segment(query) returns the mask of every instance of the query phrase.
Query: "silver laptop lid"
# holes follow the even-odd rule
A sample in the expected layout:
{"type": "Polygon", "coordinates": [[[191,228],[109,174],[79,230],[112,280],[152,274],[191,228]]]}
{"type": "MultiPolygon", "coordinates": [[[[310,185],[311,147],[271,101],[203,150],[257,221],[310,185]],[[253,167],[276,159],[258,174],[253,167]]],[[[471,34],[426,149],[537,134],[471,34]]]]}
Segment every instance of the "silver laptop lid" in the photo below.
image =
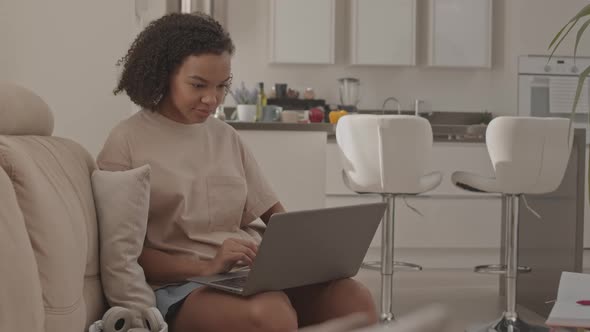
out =
{"type": "Polygon", "coordinates": [[[367,204],[274,214],[270,219],[244,291],[245,295],[263,291],[285,289],[310,284],[354,276],[358,271],[386,208],[386,203],[367,204]]]}

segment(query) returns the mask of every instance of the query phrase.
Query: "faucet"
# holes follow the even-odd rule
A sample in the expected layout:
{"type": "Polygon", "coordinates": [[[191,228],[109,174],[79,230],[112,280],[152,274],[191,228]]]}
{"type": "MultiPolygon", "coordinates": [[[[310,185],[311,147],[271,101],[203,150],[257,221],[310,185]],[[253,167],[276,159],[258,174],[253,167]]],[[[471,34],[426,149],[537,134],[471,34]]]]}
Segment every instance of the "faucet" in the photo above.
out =
{"type": "Polygon", "coordinates": [[[394,97],[387,97],[383,103],[382,108],[382,114],[385,114],[385,107],[388,101],[395,101],[397,104],[397,110],[398,114],[401,114],[401,105],[399,101],[399,100],[394,97]]]}

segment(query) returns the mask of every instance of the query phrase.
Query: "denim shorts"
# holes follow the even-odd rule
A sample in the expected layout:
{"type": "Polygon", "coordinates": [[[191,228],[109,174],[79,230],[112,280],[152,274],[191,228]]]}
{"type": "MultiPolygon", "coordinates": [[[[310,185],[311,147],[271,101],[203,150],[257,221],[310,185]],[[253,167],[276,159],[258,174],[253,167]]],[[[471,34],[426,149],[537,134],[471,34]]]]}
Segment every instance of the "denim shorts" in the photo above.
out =
{"type": "Polygon", "coordinates": [[[167,323],[171,323],[179,312],[180,308],[189,294],[194,290],[205,285],[194,282],[187,282],[182,284],[176,284],[163,287],[155,290],[156,304],[157,308],[161,313],[167,323]]]}

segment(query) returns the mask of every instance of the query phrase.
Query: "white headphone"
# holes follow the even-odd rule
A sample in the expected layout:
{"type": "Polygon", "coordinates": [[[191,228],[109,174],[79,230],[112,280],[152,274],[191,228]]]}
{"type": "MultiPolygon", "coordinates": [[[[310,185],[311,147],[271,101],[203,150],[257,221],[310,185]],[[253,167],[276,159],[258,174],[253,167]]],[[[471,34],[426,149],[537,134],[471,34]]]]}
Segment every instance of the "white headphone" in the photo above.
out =
{"type": "Polygon", "coordinates": [[[136,318],[136,311],[121,307],[111,307],[104,315],[102,321],[97,321],[89,328],[89,332],[168,332],[168,327],[158,309],[152,307],[150,308],[145,308],[141,310],[141,327],[132,327],[136,318]]]}
{"type": "MultiPolygon", "coordinates": [[[[166,323],[159,310],[153,307],[149,307],[142,310],[143,325],[147,330],[146,332],[168,332],[168,327],[166,323]]],[[[135,331],[138,332],[140,331],[135,331]]]]}

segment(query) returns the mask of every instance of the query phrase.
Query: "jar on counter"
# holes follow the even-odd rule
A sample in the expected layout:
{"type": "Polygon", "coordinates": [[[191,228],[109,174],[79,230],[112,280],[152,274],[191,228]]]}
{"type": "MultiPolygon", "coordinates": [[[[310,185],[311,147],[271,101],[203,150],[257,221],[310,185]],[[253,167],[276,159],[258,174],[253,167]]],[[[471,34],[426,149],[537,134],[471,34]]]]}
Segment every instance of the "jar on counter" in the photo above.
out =
{"type": "Polygon", "coordinates": [[[303,98],[308,100],[315,99],[315,93],[313,89],[314,88],[309,87],[304,89],[303,98]]]}

